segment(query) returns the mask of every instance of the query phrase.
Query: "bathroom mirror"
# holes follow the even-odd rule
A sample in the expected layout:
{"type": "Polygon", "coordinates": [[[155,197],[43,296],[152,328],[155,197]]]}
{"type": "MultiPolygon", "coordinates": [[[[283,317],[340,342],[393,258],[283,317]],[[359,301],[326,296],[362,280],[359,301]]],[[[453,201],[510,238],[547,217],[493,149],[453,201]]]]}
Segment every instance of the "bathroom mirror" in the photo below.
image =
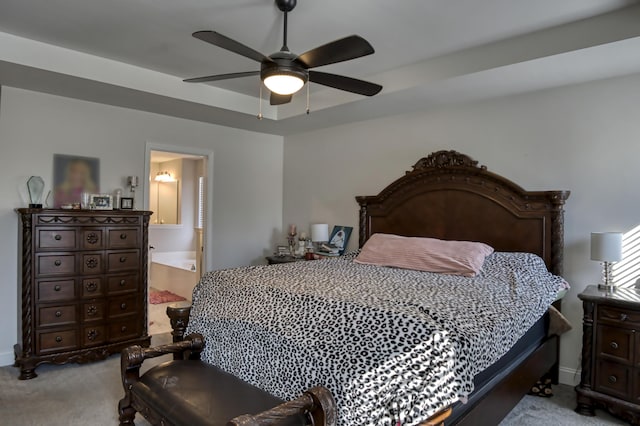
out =
{"type": "Polygon", "coordinates": [[[180,216],[179,212],[180,200],[179,181],[175,179],[170,181],[153,180],[151,183],[150,194],[150,209],[155,212],[152,218],[152,224],[163,225],[175,225],[180,224],[180,216]]]}

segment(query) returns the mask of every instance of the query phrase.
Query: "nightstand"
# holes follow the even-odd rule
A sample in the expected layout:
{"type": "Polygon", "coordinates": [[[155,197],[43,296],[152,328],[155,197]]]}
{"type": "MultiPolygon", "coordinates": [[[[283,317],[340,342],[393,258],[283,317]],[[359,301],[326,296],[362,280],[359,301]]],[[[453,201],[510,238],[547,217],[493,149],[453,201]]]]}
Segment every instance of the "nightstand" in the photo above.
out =
{"type": "Polygon", "coordinates": [[[306,260],[303,258],[297,258],[289,255],[283,256],[279,256],[276,255],[272,256],[267,256],[266,259],[268,263],[268,264],[272,265],[274,264],[291,263],[306,260]]]}
{"type": "Polygon", "coordinates": [[[577,413],[594,417],[594,407],[601,407],[635,425],[640,425],[640,291],[634,289],[619,289],[610,293],[599,290],[597,286],[589,286],[578,296],[583,302],[584,317],[583,324],[582,371],[580,384],[576,387],[577,397],[577,413]]]}

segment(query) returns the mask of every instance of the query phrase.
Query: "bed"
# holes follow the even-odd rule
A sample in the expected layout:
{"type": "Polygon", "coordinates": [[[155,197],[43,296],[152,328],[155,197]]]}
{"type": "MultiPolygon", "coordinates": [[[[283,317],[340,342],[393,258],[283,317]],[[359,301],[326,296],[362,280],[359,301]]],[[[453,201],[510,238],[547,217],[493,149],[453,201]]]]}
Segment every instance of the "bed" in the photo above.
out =
{"type": "MultiPolygon", "coordinates": [[[[425,273],[386,271],[366,265],[356,265],[348,258],[286,265],[250,267],[207,274],[195,289],[188,331],[202,333],[212,344],[202,358],[283,399],[296,388],[319,383],[336,392],[339,408],[346,417],[342,424],[419,424],[424,419],[454,407],[448,424],[497,424],[541,375],[558,369],[558,337],[547,335],[548,317],[544,312],[554,298],[531,285],[512,303],[526,303],[526,297],[539,297],[539,307],[522,317],[528,321],[519,335],[501,325],[484,333],[482,339],[497,336],[478,357],[485,363],[481,371],[436,359],[421,349],[428,341],[429,350],[466,357],[470,352],[458,343],[451,319],[466,314],[442,296],[437,309],[424,307],[423,300],[439,294],[435,289],[430,295],[419,282],[425,273]],[[399,303],[392,295],[397,288],[413,292],[399,303]],[[355,329],[374,330],[361,343],[355,329]],[[467,404],[457,403],[449,388],[463,394],[467,404]],[[475,389],[471,394],[459,390],[472,382],[475,389]],[[415,343],[406,342],[404,336],[412,335],[415,343]],[[406,290],[401,285],[404,281],[412,283],[406,290]],[[444,331],[435,329],[441,322],[444,331]],[[376,331],[387,327],[386,333],[376,331]]],[[[485,242],[500,252],[524,252],[538,255],[543,269],[558,275],[562,274],[563,226],[563,206],[569,191],[527,192],[509,180],[492,173],[467,156],[453,151],[439,151],[419,160],[407,174],[390,185],[376,196],[356,197],[360,207],[360,247],[374,234],[383,234],[485,242]]],[[[505,305],[492,311],[482,304],[487,319],[513,308],[505,305]]],[[[502,256],[531,262],[533,255],[502,256]]],[[[489,264],[502,262],[498,253],[489,264]]],[[[524,280],[537,283],[537,274],[524,280]]],[[[473,340],[475,330],[462,339],[473,340]]],[[[455,297],[467,297],[464,290],[455,297]]]]}

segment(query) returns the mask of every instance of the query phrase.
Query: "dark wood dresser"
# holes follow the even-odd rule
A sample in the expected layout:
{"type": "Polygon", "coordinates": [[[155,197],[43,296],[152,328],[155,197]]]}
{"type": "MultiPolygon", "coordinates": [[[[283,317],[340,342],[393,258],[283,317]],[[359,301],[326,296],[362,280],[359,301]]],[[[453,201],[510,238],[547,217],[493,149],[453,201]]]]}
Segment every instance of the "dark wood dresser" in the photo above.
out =
{"type": "Polygon", "coordinates": [[[588,286],[579,297],[583,302],[584,315],[583,322],[582,372],[580,384],[576,387],[577,397],[577,413],[593,416],[595,407],[601,407],[635,425],[640,424],[640,291],[633,289],[619,289],[614,292],[600,291],[597,286],[588,286]]]}
{"type": "Polygon", "coordinates": [[[21,344],[15,345],[15,365],[20,368],[20,380],[36,378],[35,368],[42,363],[64,364],[71,362],[87,362],[103,359],[133,344],[148,346],[150,339],[147,333],[147,285],[148,227],[151,211],[91,211],[67,210],[17,209],[20,219],[20,249],[22,274],[19,313],[21,344]]]}

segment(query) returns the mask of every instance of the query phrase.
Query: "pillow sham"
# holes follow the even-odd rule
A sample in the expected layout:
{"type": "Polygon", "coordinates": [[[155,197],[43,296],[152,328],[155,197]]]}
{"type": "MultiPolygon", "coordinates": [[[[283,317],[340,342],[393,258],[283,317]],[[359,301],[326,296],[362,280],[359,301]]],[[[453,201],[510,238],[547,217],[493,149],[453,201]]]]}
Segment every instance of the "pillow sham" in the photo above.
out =
{"type": "Polygon", "coordinates": [[[492,247],[483,243],[464,241],[451,241],[432,238],[409,237],[387,234],[373,234],[365,244],[354,262],[363,264],[392,267],[422,271],[473,277],[481,271],[485,258],[495,251],[492,247]]]}

